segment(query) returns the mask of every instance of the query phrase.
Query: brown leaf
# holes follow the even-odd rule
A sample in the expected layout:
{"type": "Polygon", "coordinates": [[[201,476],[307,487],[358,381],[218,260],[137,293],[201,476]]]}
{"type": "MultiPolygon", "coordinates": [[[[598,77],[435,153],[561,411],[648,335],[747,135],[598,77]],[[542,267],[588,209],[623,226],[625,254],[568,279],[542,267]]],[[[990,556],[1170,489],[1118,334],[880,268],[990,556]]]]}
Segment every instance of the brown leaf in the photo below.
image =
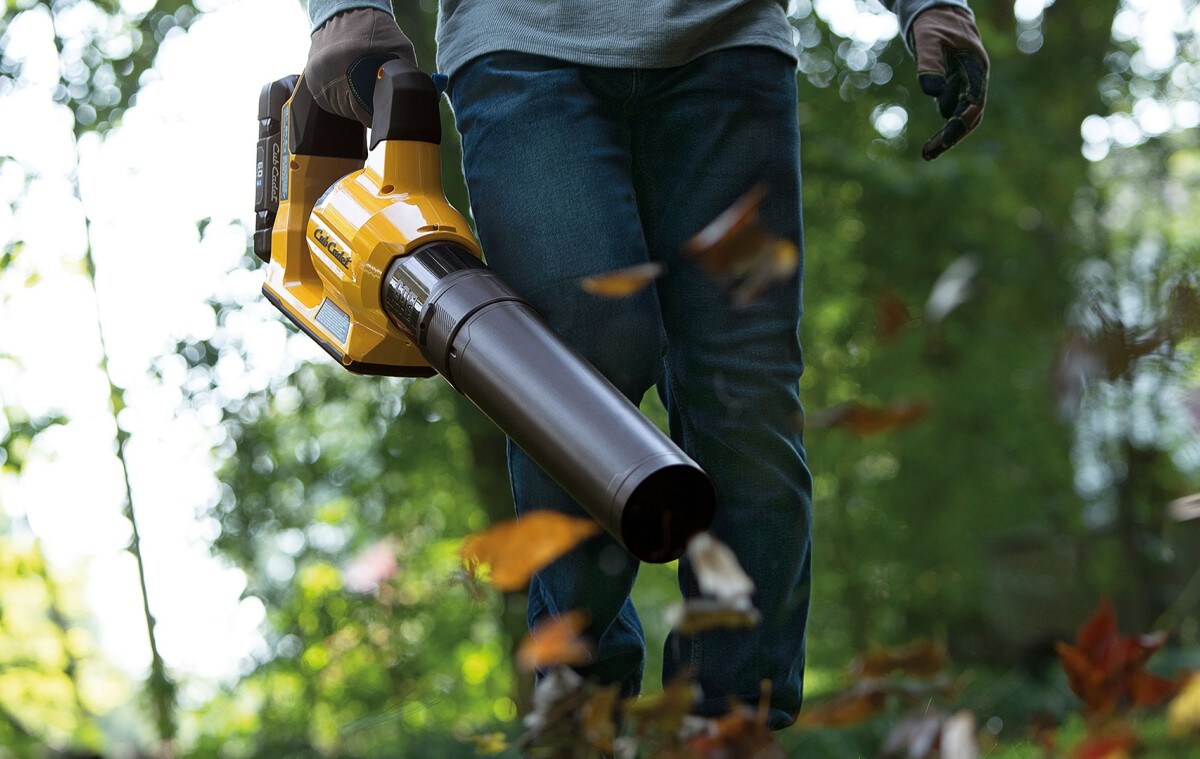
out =
{"type": "Polygon", "coordinates": [[[882,711],[892,697],[907,703],[922,702],[934,696],[951,697],[957,689],[952,681],[942,678],[931,681],[908,681],[879,678],[868,678],[857,681],[847,689],[803,710],[798,724],[808,727],[835,727],[856,724],[870,719],[882,711]]]}
{"type": "Polygon", "coordinates": [[[617,731],[614,719],[619,697],[619,684],[615,683],[607,686],[597,687],[583,708],[582,717],[584,737],[590,745],[602,752],[612,754],[617,731]]]}
{"type": "Polygon", "coordinates": [[[885,677],[895,672],[901,672],[918,677],[935,677],[947,667],[948,659],[945,647],[942,643],[932,640],[919,640],[899,648],[879,650],[859,657],[851,664],[851,673],[857,677],[885,677]]]}
{"type": "Polygon", "coordinates": [[[647,262],[641,264],[601,274],[585,277],[580,280],[580,287],[588,293],[602,297],[615,299],[627,297],[643,289],[667,270],[662,262],[647,262]]]}
{"type": "Polygon", "coordinates": [[[517,519],[499,523],[481,532],[467,537],[461,549],[461,554],[468,570],[474,575],[482,564],[490,567],[490,581],[501,591],[518,591],[526,588],[532,574],[584,540],[599,532],[600,526],[593,520],[573,517],[549,510],[535,510],[517,519]]]}
{"type": "Polygon", "coordinates": [[[588,663],[592,658],[592,650],[589,644],[579,637],[589,621],[585,612],[574,610],[562,615],[541,620],[522,641],[516,653],[516,661],[519,668],[525,671],[543,670],[554,665],[576,665],[588,663]]]}
{"type": "Polygon", "coordinates": [[[929,415],[933,408],[929,402],[900,400],[888,406],[880,407],[869,406],[856,402],[850,402],[811,414],[806,421],[807,427],[844,429],[860,437],[870,437],[912,425],[929,415]]]}
{"type": "Polygon", "coordinates": [[[860,684],[836,696],[804,709],[801,713],[799,723],[801,727],[841,727],[862,723],[882,712],[887,703],[889,690],[872,684],[860,684]]]}
{"type": "Polygon", "coordinates": [[[875,302],[876,333],[881,342],[890,344],[912,321],[912,316],[906,303],[897,293],[888,291],[881,296],[875,302]]]}
{"type": "Polygon", "coordinates": [[[750,603],[748,598],[729,600],[717,600],[698,598],[689,600],[668,610],[668,622],[676,633],[687,636],[693,636],[704,631],[719,628],[723,629],[752,628],[758,625],[761,615],[750,603]]]}
{"type": "Polygon", "coordinates": [[[743,705],[739,705],[728,714],[712,721],[709,731],[705,734],[691,738],[686,746],[701,759],[786,759],[786,755],[756,711],[743,705]]]}
{"type": "Polygon", "coordinates": [[[768,193],[766,185],[760,184],[751,189],[697,234],[685,242],[682,249],[685,255],[696,259],[703,270],[716,283],[729,291],[735,306],[744,307],[756,302],[772,287],[791,278],[801,263],[799,251],[794,243],[769,233],[759,224],[759,210],[768,193]]]}
{"type": "Polygon", "coordinates": [[[1146,706],[1164,700],[1175,691],[1175,683],[1143,671],[1151,656],[1164,645],[1166,638],[1164,633],[1120,638],[1113,608],[1105,598],[1096,611],[1079,629],[1074,646],[1061,642],[1056,646],[1071,688],[1084,703],[1086,715],[1091,717],[1111,715],[1123,702],[1133,706],[1146,706]]]}
{"type": "Polygon", "coordinates": [[[753,583],[741,566],[732,550],[726,545],[707,532],[701,532],[692,537],[687,546],[687,553],[701,593],[719,600],[730,600],[750,597],[755,589],[753,583]]]}

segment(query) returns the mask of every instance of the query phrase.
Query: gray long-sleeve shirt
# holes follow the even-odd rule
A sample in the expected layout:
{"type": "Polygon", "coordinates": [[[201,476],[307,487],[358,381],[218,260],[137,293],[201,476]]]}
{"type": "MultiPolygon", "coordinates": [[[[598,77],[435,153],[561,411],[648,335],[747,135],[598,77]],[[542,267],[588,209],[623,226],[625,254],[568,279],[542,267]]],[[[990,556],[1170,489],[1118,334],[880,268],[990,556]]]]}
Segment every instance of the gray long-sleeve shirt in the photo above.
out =
{"type": "MultiPolygon", "coordinates": [[[[681,65],[705,53],[738,46],[765,46],[796,58],[795,46],[785,10],[786,0],[440,0],[437,36],[437,67],[448,75],[474,57],[502,50],[530,53],[587,65],[628,68],[661,68],[681,65]]],[[[390,0],[309,0],[308,8],[314,31],[332,15],[354,8],[373,7],[392,13],[390,0]]],[[[934,4],[967,7],[966,0],[879,0],[897,15],[905,40],[914,17],[934,4]]]]}

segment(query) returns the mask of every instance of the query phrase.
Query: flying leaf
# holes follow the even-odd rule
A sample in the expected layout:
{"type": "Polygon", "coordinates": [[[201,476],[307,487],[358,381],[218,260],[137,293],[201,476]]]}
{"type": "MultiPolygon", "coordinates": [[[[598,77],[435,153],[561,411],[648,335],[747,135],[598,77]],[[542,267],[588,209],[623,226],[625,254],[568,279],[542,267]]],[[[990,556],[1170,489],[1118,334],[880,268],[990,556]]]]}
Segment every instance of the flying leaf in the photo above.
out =
{"type": "Polygon", "coordinates": [[[683,254],[696,260],[711,279],[730,293],[733,304],[738,307],[746,307],[756,302],[772,287],[791,278],[800,265],[800,252],[794,243],[768,233],[759,222],[759,210],[768,193],[766,185],[760,184],[750,190],[683,245],[683,254]]]}
{"type": "Polygon", "coordinates": [[[894,292],[887,292],[878,298],[875,303],[876,333],[881,342],[888,343],[894,340],[913,320],[912,316],[906,303],[901,296],[894,292]]]}
{"type": "Polygon", "coordinates": [[[850,402],[816,412],[808,416],[806,423],[808,427],[844,429],[860,437],[870,437],[912,425],[927,416],[934,409],[930,403],[919,401],[899,400],[886,407],[869,406],[856,402],[850,402]]]}
{"type": "Polygon", "coordinates": [[[662,262],[647,262],[638,265],[580,279],[580,286],[585,292],[605,298],[625,298],[643,289],[667,270],[662,262]]]}
{"type": "Polygon", "coordinates": [[[1191,521],[1189,520],[1200,519],[1200,493],[1198,493],[1173,500],[1168,506],[1168,513],[1172,520],[1178,522],[1191,521]]]}
{"type": "Polygon", "coordinates": [[[789,280],[797,270],[800,264],[800,255],[797,246],[789,240],[777,238],[765,242],[754,257],[750,259],[743,278],[730,292],[732,304],[738,308],[746,308],[756,303],[772,288],[789,280]]]}
{"type": "Polygon", "coordinates": [[[1175,736],[1191,735],[1200,736],[1200,671],[1192,674],[1185,682],[1179,694],[1168,706],[1167,715],[1170,732],[1175,736]]]}
{"type": "Polygon", "coordinates": [[[899,648],[875,651],[855,659],[851,666],[851,673],[857,677],[886,677],[898,671],[917,677],[933,677],[943,672],[949,662],[945,647],[942,643],[932,640],[919,640],[899,648]]]}
{"type": "Polygon", "coordinates": [[[1165,633],[1120,638],[1113,608],[1105,598],[1094,614],[1082,625],[1077,634],[1075,645],[1059,642],[1057,650],[1072,690],[1084,703],[1086,716],[1106,716],[1113,713],[1124,701],[1133,706],[1147,706],[1166,699],[1176,690],[1173,682],[1144,671],[1145,663],[1166,641],[1165,633]]]}
{"type": "Polygon", "coordinates": [[[884,710],[890,700],[897,699],[908,704],[923,702],[934,696],[949,697],[957,690],[954,682],[944,678],[930,681],[907,681],[888,678],[867,678],[856,682],[848,688],[802,711],[799,724],[805,727],[838,727],[856,724],[869,720],[884,710]]]}
{"type": "Polygon", "coordinates": [[[978,759],[980,752],[975,716],[970,711],[961,710],[943,721],[939,740],[940,759],[978,759]]]}
{"type": "Polygon", "coordinates": [[[592,657],[592,650],[589,644],[579,637],[589,621],[585,612],[574,610],[562,615],[543,619],[536,625],[521,643],[516,654],[516,661],[519,668],[525,671],[542,670],[555,665],[575,665],[588,663],[592,657]]]}
{"type": "Polygon", "coordinates": [[[750,597],[755,590],[754,585],[739,563],[733,551],[726,545],[707,532],[701,532],[692,537],[687,546],[687,553],[701,593],[719,600],[731,600],[750,597]]]}
{"type": "Polygon", "coordinates": [[[704,631],[714,629],[750,629],[756,627],[761,619],[760,613],[752,606],[747,598],[728,600],[697,599],[689,599],[683,603],[670,607],[666,614],[668,623],[675,632],[681,635],[692,636],[704,631]]]}
{"type": "Polygon", "coordinates": [[[925,318],[927,324],[938,324],[956,308],[967,301],[972,295],[973,281],[979,269],[979,263],[976,257],[968,254],[960,257],[951,263],[942,273],[935,282],[925,305],[925,318]]]}
{"type": "Polygon", "coordinates": [[[924,759],[933,755],[939,744],[943,725],[947,716],[938,710],[910,715],[902,720],[890,731],[881,748],[881,755],[886,758],[891,757],[902,757],[914,759],[924,759]]]}
{"type": "Polygon", "coordinates": [[[599,532],[600,526],[593,520],[573,517],[549,510],[534,510],[517,519],[505,521],[466,538],[461,549],[461,554],[468,570],[473,574],[483,565],[490,566],[490,581],[501,591],[520,591],[526,588],[532,574],[586,539],[599,532]]]}

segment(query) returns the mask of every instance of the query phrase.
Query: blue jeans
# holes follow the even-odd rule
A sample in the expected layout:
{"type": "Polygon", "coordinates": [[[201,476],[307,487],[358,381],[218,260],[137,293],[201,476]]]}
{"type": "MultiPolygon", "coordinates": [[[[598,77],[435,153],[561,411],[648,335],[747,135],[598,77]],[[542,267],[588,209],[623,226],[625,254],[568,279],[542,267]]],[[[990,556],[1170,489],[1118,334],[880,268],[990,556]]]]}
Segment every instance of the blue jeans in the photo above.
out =
{"type": "MultiPolygon", "coordinates": [[[[548,322],[635,403],[655,384],[669,414],[671,436],[714,480],[719,503],[711,533],[731,547],[754,582],[762,623],[754,630],[716,630],[689,637],[670,635],[665,646],[664,681],[685,674],[695,679],[705,695],[694,711],[712,716],[728,711],[731,697],[757,704],[762,679],[771,680],[771,725],[790,725],[799,711],[810,584],[811,481],[799,428],[801,274],[769,291],[758,303],[739,309],[681,250],[681,245],[754,185],[764,181],[771,188],[760,214],[766,230],[802,244],[796,79],[793,61],[770,49],[745,47],[710,53],[678,68],[645,70],[586,67],[528,54],[501,52],[476,58],[451,78],[449,90],[463,144],[464,169],[481,243],[490,266],[539,309],[548,322]],[[668,270],[654,285],[626,299],[606,299],[584,293],[579,278],[647,262],[662,261],[668,270]]],[[[598,656],[582,672],[603,682],[620,682],[625,696],[638,692],[644,664],[645,636],[629,595],[638,563],[606,533],[586,542],[534,576],[529,589],[528,622],[578,608],[587,609],[598,656]]],[[[583,516],[583,510],[511,442],[508,464],[517,512],[543,508],[583,516]]],[[[679,563],[679,584],[686,598],[700,594],[687,558],[679,563]]]]}

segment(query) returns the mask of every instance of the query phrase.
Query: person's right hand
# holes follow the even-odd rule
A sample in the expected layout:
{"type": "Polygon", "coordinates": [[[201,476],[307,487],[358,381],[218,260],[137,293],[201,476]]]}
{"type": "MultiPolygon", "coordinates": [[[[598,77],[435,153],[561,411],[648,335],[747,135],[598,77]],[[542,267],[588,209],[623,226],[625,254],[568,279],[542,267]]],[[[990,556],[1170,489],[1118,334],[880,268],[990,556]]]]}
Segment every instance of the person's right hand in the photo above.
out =
{"type": "Polygon", "coordinates": [[[374,86],[378,69],[385,61],[402,58],[416,66],[415,52],[412,43],[401,31],[390,14],[375,8],[354,8],[331,17],[313,33],[304,78],[319,106],[341,116],[356,119],[369,128],[372,119],[374,86]]]}

